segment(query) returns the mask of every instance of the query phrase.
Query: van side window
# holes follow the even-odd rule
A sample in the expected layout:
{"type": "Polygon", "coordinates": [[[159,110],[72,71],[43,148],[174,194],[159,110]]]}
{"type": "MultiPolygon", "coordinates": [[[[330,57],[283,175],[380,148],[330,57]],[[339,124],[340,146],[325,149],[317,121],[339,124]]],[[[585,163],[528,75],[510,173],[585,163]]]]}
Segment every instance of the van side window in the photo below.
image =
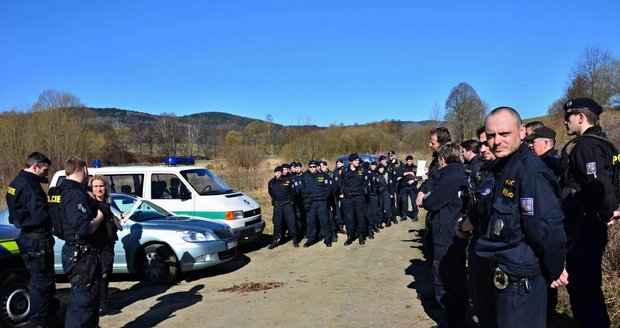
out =
{"type": "Polygon", "coordinates": [[[143,196],[143,187],[144,174],[107,174],[105,175],[109,180],[110,192],[128,194],[141,197],[143,196]]]}
{"type": "Polygon", "coordinates": [[[188,191],[186,186],[181,181],[179,177],[173,174],[151,174],[151,199],[186,199],[191,198],[191,194],[188,191]]]}

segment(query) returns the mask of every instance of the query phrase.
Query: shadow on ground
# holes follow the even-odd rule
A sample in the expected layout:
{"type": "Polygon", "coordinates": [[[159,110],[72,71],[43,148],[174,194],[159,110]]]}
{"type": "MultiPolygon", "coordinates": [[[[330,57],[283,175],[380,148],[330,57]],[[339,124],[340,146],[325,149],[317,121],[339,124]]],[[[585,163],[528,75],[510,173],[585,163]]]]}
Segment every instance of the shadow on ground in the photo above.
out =
{"type": "Polygon", "coordinates": [[[181,309],[189,307],[203,300],[203,296],[199,293],[205,286],[201,284],[193,287],[187,291],[177,292],[161,296],[156,300],[159,301],[146,312],[138,317],[133,321],[125,325],[126,328],[132,328],[153,327],[167,319],[175,316],[175,312],[181,309]]]}
{"type": "MultiPolygon", "coordinates": [[[[410,260],[410,265],[405,270],[405,274],[413,277],[413,281],[406,287],[416,290],[417,297],[420,301],[425,312],[430,318],[436,322],[441,321],[442,315],[442,309],[434,297],[432,283],[433,279],[432,272],[432,265],[424,258],[422,259],[414,259],[410,260]]],[[[410,240],[403,240],[403,242],[413,243],[412,248],[417,248],[422,250],[421,242],[422,238],[422,231],[414,229],[409,231],[415,234],[414,238],[410,240]]]]}

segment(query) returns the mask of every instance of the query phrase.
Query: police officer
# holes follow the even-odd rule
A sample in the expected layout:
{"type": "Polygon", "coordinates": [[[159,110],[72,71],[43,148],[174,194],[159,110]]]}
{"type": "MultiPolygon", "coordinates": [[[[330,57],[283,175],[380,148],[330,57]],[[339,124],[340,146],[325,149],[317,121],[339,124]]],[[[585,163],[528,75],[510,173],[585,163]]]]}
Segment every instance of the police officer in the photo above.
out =
{"type": "Polygon", "coordinates": [[[468,281],[469,293],[480,328],[490,328],[497,327],[496,312],[493,300],[495,287],[488,282],[493,281],[493,275],[489,269],[490,265],[489,261],[478,256],[475,251],[475,246],[483,231],[487,231],[488,223],[487,208],[491,206],[492,191],[495,185],[495,179],[492,171],[496,159],[488,145],[484,125],[477,130],[480,153],[483,163],[476,178],[476,182],[472,184],[475,188],[469,192],[470,198],[466,218],[457,225],[456,233],[459,238],[466,239],[471,238],[467,249],[469,274],[468,281]]]}
{"type": "Polygon", "coordinates": [[[374,233],[380,233],[379,227],[381,220],[382,215],[380,213],[380,202],[379,195],[385,188],[382,181],[379,176],[377,172],[377,162],[371,162],[368,176],[369,178],[369,196],[367,210],[367,223],[368,235],[369,239],[374,239],[374,233]]]}
{"type": "Polygon", "coordinates": [[[418,206],[415,202],[417,194],[417,181],[415,177],[416,176],[417,166],[413,162],[413,155],[407,155],[405,164],[401,166],[400,170],[398,171],[397,176],[399,195],[399,204],[401,216],[401,221],[405,221],[408,217],[414,222],[418,222],[418,206]],[[411,200],[412,211],[410,212],[408,208],[410,200],[411,200]]]}
{"type": "Polygon", "coordinates": [[[435,296],[444,311],[444,317],[439,326],[458,327],[466,327],[465,311],[467,304],[466,263],[465,249],[467,245],[467,239],[455,238],[456,234],[454,227],[465,211],[469,185],[461,159],[461,148],[456,144],[449,142],[439,148],[438,155],[439,175],[432,188],[425,196],[423,202],[424,207],[428,210],[432,219],[433,228],[434,254],[433,258],[434,288],[435,296]]]}
{"type": "Polygon", "coordinates": [[[318,219],[321,232],[325,244],[328,248],[332,246],[332,235],[331,228],[329,224],[329,216],[327,206],[327,199],[332,191],[332,182],[330,178],[322,172],[318,172],[317,165],[317,161],[311,160],[308,165],[309,169],[302,175],[300,189],[303,196],[303,201],[306,212],[306,234],[307,242],[302,246],[308,247],[314,244],[317,240],[317,230],[316,225],[318,219]]]}
{"type": "Polygon", "coordinates": [[[306,212],[304,208],[303,196],[299,189],[301,185],[301,180],[303,173],[301,170],[302,166],[300,162],[292,162],[290,167],[291,171],[289,177],[293,182],[295,190],[295,195],[293,203],[295,211],[296,217],[296,221],[298,236],[298,240],[305,238],[304,234],[306,230],[306,212]]]}
{"type": "Polygon", "coordinates": [[[46,327],[46,324],[57,320],[55,312],[58,308],[59,302],[54,297],[55,290],[54,257],[53,249],[54,239],[51,233],[52,229],[52,223],[48,210],[47,197],[40,184],[48,183],[47,176],[52,163],[47,156],[38,152],[33,152],[26,158],[25,167],[14,179],[9,185],[7,190],[6,199],[9,211],[9,220],[16,228],[20,229],[20,233],[16,241],[22,258],[30,277],[29,286],[31,324],[36,327],[46,327]]]}
{"type": "Polygon", "coordinates": [[[493,281],[497,322],[500,327],[546,327],[546,287],[551,284],[560,285],[566,283],[561,277],[565,256],[566,238],[563,225],[563,215],[559,202],[559,187],[556,178],[541,160],[534,155],[522,141],[525,136],[525,129],[519,115],[514,109],[507,107],[500,107],[493,110],[486,118],[485,125],[487,141],[498,161],[493,169],[497,174],[490,206],[487,210],[488,228],[476,242],[476,254],[489,261],[494,277],[493,281]]]}
{"type": "Polygon", "coordinates": [[[344,215],[342,211],[342,204],[341,200],[339,196],[340,192],[339,188],[340,184],[339,180],[343,170],[344,170],[344,161],[339,158],[336,162],[335,172],[334,170],[333,175],[333,192],[334,200],[336,204],[336,212],[334,215],[337,233],[346,234],[344,227],[345,223],[344,219],[344,215]]]}
{"type": "Polygon", "coordinates": [[[272,249],[278,246],[280,241],[283,219],[285,220],[291,234],[294,248],[299,246],[296,229],[294,208],[292,203],[295,192],[292,180],[288,179],[283,176],[283,170],[282,166],[277,166],[274,170],[274,176],[268,183],[268,192],[272,199],[273,211],[273,220],[274,230],[272,243],[268,247],[268,249],[272,249]]]}
{"type": "Polygon", "coordinates": [[[364,246],[366,233],[366,203],[365,199],[368,192],[368,178],[360,163],[360,159],[357,153],[351,153],[348,158],[350,163],[348,167],[344,169],[340,177],[340,196],[342,203],[343,211],[345,216],[347,239],[344,244],[346,246],[350,245],[356,237],[356,232],[359,239],[359,244],[364,246]]]}
{"type": "Polygon", "coordinates": [[[332,242],[337,242],[337,237],[339,221],[341,220],[339,211],[334,192],[335,186],[336,174],[329,169],[327,162],[323,161],[319,161],[319,170],[330,178],[331,182],[331,192],[327,200],[327,204],[328,208],[330,229],[332,232],[332,242]]]}
{"type": "MultiPolygon", "coordinates": [[[[420,174],[423,178],[423,182],[418,189],[418,194],[416,199],[416,203],[418,206],[422,206],[422,202],[425,195],[432,188],[434,181],[438,176],[438,163],[437,152],[440,147],[444,144],[451,141],[451,136],[448,129],[444,127],[438,127],[431,130],[429,134],[430,138],[428,146],[431,149],[433,158],[429,166],[427,174],[420,174]]],[[[432,240],[432,225],[428,212],[425,222],[425,230],[422,237],[422,247],[427,259],[432,260],[433,249],[432,240]]]]}
{"type": "MultiPolygon", "coordinates": [[[[395,215],[400,213],[399,207],[400,205],[400,201],[398,192],[399,186],[398,175],[403,164],[396,156],[395,152],[396,151],[392,150],[388,152],[387,171],[390,175],[394,185],[393,186],[394,194],[392,198],[393,202],[392,204],[393,208],[392,210],[395,215]]],[[[393,223],[398,225],[398,220],[394,216],[393,223]]]]}
{"type": "Polygon", "coordinates": [[[525,125],[526,133],[526,137],[530,135],[534,130],[540,127],[544,127],[545,126],[544,123],[543,123],[539,121],[531,121],[533,122],[529,122],[525,125]]]}
{"type": "Polygon", "coordinates": [[[484,164],[481,158],[479,148],[479,141],[474,139],[469,139],[462,142],[461,145],[463,156],[464,163],[466,164],[465,172],[468,177],[471,189],[475,189],[478,178],[478,176],[481,166],[484,164]]]}
{"type": "Polygon", "coordinates": [[[379,190],[379,203],[380,223],[379,228],[390,227],[392,222],[393,215],[392,210],[391,199],[393,196],[393,184],[390,176],[386,171],[386,167],[379,165],[377,169],[377,174],[381,183],[379,190]]]}
{"type": "Polygon", "coordinates": [[[602,282],[601,263],[607,242],[607,224],[617,210],[619,198],[618,191],[619,170],[618,151],[605,136],[599,123],[599,117],[603,108],[590,98],[578,98],[568,101],[564,106],[565,114],[564,121],[568,134],[576,136],[563,148],[561,158],[561,168],[563,172],[560,181],[562,189],[562,204],[565,216],[569,241],[569,248],[566,261],[566,270],[569,282],[567,289],[569,293],[573,317],[580,327],[609,327],[610,323],[601,286],[602,282]]]}
{"type": "Polygon", "coordinates": [[[75,156],[71,156],[63,163],[67,178],[59,185],[62,191],[61,208],[64,212],[68,223],[72,229],[73,238],[67,233],[62,251],[62,259],[63,269],[71,284],[70,292],[65,320],[65,327],[97,327],[99,321],[100,289],[99,285],[102,274],[101,267],[101,249],[97,242],[95,233],[102,222],[104,217],[94,200],[87,195],[88,190],[85,183],[88,176],[88,172],[85,161],[75,156]]]}
{"type": "Polygon", "coordinates": [[[534,130],[524,139],[535,154],[545,162],[549,168],[553,171],[556,176],[560,176],[560,156],[558,152],[555,148],[555,141],[556,133],[553,129],[543,126],[534,130]]]}

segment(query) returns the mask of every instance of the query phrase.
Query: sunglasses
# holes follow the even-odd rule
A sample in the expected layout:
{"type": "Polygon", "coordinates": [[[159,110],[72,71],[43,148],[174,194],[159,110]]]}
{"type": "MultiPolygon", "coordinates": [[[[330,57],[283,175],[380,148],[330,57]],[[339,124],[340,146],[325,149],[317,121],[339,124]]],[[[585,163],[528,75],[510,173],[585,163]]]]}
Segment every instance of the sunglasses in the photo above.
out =
{"type": "Polygon", "coordinates": [[[565,112],[564,116],[564,120],[566,121],[570,120],[568,119],[573,115],[577,115],[582,113],[576,112],[565,112]]]}
{"type": "Polygon", "coordinates": [[[318,166],[312,165],[310,166],[308,167],[310,168],[315,168],[318,166]]]}

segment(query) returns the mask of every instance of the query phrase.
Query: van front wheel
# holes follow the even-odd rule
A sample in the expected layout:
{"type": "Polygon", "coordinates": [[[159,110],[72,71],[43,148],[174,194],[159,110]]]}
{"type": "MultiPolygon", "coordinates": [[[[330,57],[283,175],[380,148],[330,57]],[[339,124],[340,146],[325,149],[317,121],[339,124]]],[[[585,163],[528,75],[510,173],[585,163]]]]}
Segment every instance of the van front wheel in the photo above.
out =
{"type": "Polygon", "coordinates": [[[143,280],[161,282],[173,282],[177,278],[178,272],[178,262],[176,256],[168,246],[160,244],[152,244],[144,248],[144,255],[141,275],[143,280]]]}

